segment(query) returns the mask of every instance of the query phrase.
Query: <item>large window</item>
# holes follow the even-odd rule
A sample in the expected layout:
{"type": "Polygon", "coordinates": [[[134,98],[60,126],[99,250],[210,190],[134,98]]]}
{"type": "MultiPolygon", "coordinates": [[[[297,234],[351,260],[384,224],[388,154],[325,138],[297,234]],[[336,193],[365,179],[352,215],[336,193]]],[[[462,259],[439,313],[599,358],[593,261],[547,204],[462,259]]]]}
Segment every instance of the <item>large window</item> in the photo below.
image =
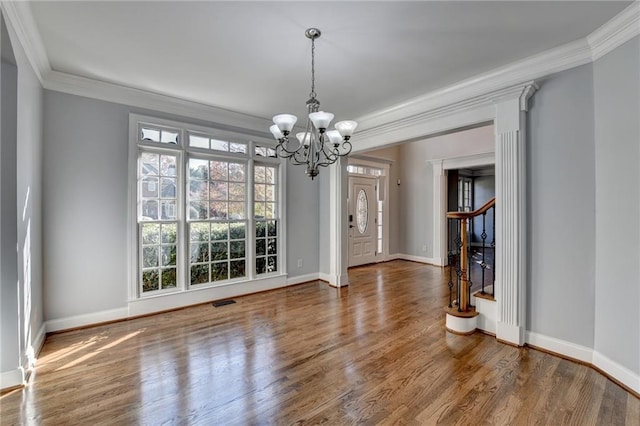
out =
{"type": "Polygon", "coordinates": [[[272,150],[262,142],[258,145],[241,135],[161,120],[141,120],[141,117],[132,115],[132,129],[136,130],[132,143],[132,152],[136,157],[136,254],[135,258],[136,282],[136,296],[152,295],[162,292],[186,291],[197,288],[244,281],[270,273],[283,273],[280,256],[284,249],[280,236],[280,160],[270,155],[272,150]]]}

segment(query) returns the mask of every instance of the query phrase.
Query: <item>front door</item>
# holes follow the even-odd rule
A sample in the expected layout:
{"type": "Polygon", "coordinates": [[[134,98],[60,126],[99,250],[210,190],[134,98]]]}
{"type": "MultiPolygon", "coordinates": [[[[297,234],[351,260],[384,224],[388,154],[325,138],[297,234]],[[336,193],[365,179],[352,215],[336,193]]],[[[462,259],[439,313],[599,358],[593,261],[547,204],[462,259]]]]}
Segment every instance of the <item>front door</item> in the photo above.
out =
{"type": "Polygon", "coordinates": [[[348,204],[349,212],[349,267],[376,262],[377,232],[376,220],[377,214],[376,178],[357,176],[359,177],[349,176],[349,200],[348,204]]]}

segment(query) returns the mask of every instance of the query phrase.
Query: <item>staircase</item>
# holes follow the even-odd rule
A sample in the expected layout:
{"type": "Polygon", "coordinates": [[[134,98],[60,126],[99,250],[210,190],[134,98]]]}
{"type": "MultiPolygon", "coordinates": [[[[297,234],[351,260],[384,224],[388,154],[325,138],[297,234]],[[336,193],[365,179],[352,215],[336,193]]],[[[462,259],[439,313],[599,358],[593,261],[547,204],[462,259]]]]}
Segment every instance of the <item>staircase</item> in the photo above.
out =
{"type": "Polygon", "coordinates": [[[495,197],[477,210],[470,212],[447,212],[449,246],[448,253],[449,283],[449,305],[445,308],[446,316],[446,331],[457,334],[471,334],[478,330],[495,335],[496,329],[496,307],[494,287],[495,279],[495,197]],[[481,228],[481,234],[471,233],[471,229],[481,228]]]}

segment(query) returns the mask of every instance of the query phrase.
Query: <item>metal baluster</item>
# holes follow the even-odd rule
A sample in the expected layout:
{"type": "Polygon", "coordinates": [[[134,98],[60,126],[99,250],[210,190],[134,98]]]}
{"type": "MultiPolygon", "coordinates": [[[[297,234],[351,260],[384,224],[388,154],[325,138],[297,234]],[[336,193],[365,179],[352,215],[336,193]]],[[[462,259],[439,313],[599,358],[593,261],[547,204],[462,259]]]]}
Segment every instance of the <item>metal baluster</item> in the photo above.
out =
{"type": "Polygon", "coordinates": [[[492,273],[493,280],[492,287],[491,296],[494,297],[495,295],[495,263],[496,259],[495,242],[495,219],[496,221],[495,212],[495,205],[493,208],[493,234],[492,239],[491,246],[493,249],[492,273]]]}
{"type": "Polygon", "coordinates": [[[458,311],[462,312],[460,303],[461,291],[461,282],[462,272],[460,258],[462,251],[461,226],[461,219],[456,219],[456,228],[457,228],[455,241],[457,250],[456,251],[456,272],[457,276],[456,291],[456,302],[458,307],[458,311]]]}
{"type": "Polygon", "coordinates": [[[468,283],[466,288],[468,305],[470,307],[474,307],[474,305],[471,305],[471,290],[473,282],[472,281],[472,266],[473,262],[472,251],[472,233],[473,225],[472,227],[473,217],[468,219],[467,218],[468,223],[467,230],[467,239],[466,237],[467,245],[467,275],[468,283]]]}
{"type": "Polygon", "coordinates": [[[448,219],[447,235],[448,245],[448,254],[449,276],[449,280],[448,284],[449,290],[449,303],[448,308],[452,308],[453,279],[453,266],[452,264],[453,260],[452,239],[451,235],[452,219],[448,219]]]}
{"type": "Polygon", "coordinates": [[[485,295],[485,270],[487,266],[485,260],[485,248],[487,235],[486,232],[486,212],[484,212],[482,218],[483,216],[483,228],[481,236],[482,240],[482,261],[481,265],[482,271],[482,285],[481,294],[485,295]]]}

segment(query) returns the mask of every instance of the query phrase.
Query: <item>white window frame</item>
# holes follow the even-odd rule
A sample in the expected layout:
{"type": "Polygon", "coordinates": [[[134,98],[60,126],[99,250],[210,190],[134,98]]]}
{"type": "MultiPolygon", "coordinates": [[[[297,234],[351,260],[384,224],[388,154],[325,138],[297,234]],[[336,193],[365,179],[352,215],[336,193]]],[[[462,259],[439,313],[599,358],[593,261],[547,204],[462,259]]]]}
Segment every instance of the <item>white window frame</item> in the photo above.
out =
{"type": "Polygon", "coordinates": [[[260,157],[255,155],[255,145],[274,149],[274,144],[270,139],[183,122],[152,117],[131,113],[129,118],[128,241],[128,297],[130,301],[152,298],[158,296],[187,293],[208,288],[248,284],[258,278],[287,276],[286,263],[286,162],[278,158],[260,157]],[[187,173],[188,161],[192,154],[196,157],[241,162],[246,165],[245,175],[246,181],[245,206],[247,227],[246,232],[245,258],[246,276],[228,280],[191,286],[190,281],[189,219],[187,210],[189,183],[187,173]],[[165,289],[143,293],[140,278],[142,250],[139,245],[139,227],[138,160],[140,152],[170,153],[177,156],[177,213],[176,217],[178,237],[177,242],[177,288],[165,289]],[[277,166],[278,173],[277,177],[278,245],[278,268],[276,272],[256,276],[255,269],[254,168],[255,163],[267,165],[277,166]],[[189,147],[188,138],[190,134],[194,134],[236,143],[244,143],[247,147],[247,153],[235,153],[201,148],[189,147]],[[140,141],[140,125],[162,130],[178,131],[178,144],[156,142],[140,141]]]}

